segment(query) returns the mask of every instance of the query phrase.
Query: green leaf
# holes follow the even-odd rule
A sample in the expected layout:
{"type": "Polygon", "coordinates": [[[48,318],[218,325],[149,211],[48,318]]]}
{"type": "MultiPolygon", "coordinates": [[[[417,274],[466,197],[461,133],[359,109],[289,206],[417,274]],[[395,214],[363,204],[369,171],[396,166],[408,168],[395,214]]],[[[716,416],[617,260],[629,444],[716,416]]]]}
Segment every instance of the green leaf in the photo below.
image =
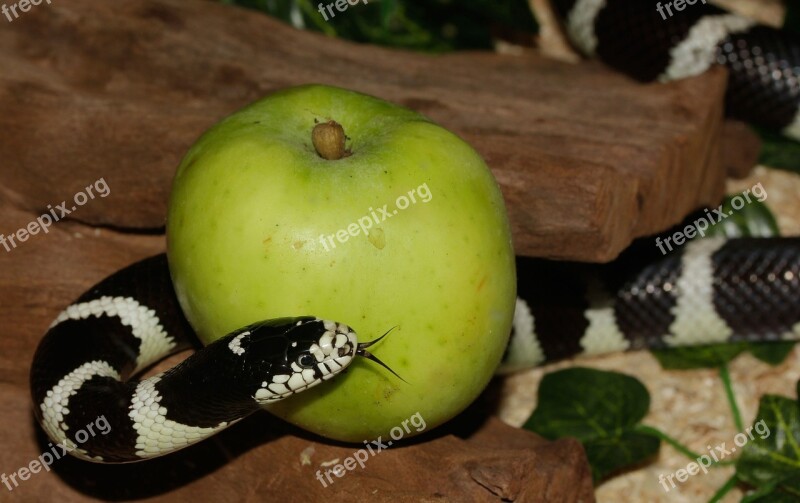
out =
{"type": "Polygon", "coordinates": [[[693,346],[659,349],[651,351],[664,369],[683,370],[703,368],[716,368],[728,363],[743,352],[748,351],[760,360],[773,366],[778,365],[784,361],[796,343],[792,341],[785,342],[762,342],[754,343],[748,342],[724,343],[700,346],[693,346]]]}
{"type": "Polygon", "coordinates": [[[788,356],[796,343],[795,341],[787,341],[785,342],[772,342],[750,343],[748,349],[756,358],[772,366],[776,366],[782,363],[788,356]]]}
{"type": "Polygon", "coordinates": [[[746,498],[742,499],[742,503],[796,503],[800,502],[800,497],[777,490],[773,490],[759,495],[754,499],[746,498]]]}
{"type": "Polygon", "coordinates": [[[741,503],[796,503],[800,502],[800,499],[796,496],[786,492],[773,484],[769,484],[761,487],[757,490],[748,494],[741,501],[741,503]]]}
{"type": "Polygon", "coordinates": [[[780,235],[776,220],[767,206],[754,195],[748,193],[749,201],[741,194],[728,195],[723,202],[722,207],[723,213],[729,216],[715,225],[710,226],[705,236],[722,236],[730,238],[751,237],[772,237],[780,235]],[[740,209],[736,209],[732,202],[737,199],[736,205],[740,209]]]}
{"type": "MultiPolygon", "coordinates": [[[[785,493],[800,494],[800,428],[800,409],[796,401],[776,395],[765,395],[761,399],[757,416],[758,420],[754,423],[754,427],[749,433],[755,437],[747,442],[736,464],[738,478],[756,488],[773,486],[785,493]]],[[[737,435],[747,435],[743,432],[737,435]]]]}
{"type": "Polygon", "coordinates": [[[617,435],[601,438],[592,441],[582,442],[592,469],[593,480],[597,482],[624,468],[641,463],[643,461],[654,457],[658,454],[660,446],[660,438],[637,432],[625,431],[617,435]]]}
{"type": "Polygon", "coordinates": [[[786,480],[781,483],[780,489],[795,496],[796,498],[800,498],[800,479],[796,478],[791,478],[793,479],[786,480]]]}
{"type": "Polygon", "coordinates": [[[708,503],[717,503],[721,502],[726,495],[738,484],[738,479],[735,474],[726,481],[724,485],[719,488],[711,498],[708,503]]]}
{"type": "Polygon", "coordinates": [[[777,133],[756,127],[755,130],[761,136],[763,143],[759,158],[759,163],[768,166],[792,171],[800,173],[800,142],[785,137],[777,133]]]}
{"type": "Polygon", "coordinates": [[[493,50],[496,31],[509,34],[512,39],[518,34],[534,34],[538,32],[538,25],[526,0],[508,0],[500,2],[492,0],[387,0],[360,2],[349,6],[342,12],[335,9],[335,0],[221,0],[222,2],[262,11],[302,29],[309,29],[355,41],[430,52],[439,52],[470,49],[493,50]],[[321,2],[325,17],[319,12],[321,2]],[[332,5],[333,17],[327,6],[332,5]]]}
{"type": "Polygon", "coordinates": [[[692,346],[660,349],[651,351],[664,369],[672,369],[681,370],[703,368],[714,368],[722,366],[730,361],[748,348],[748,343],[744,342],[737,343],[727,343],[699,346],[692,346]]]}
{"type": "Polygon", "coordinates": [[[584,446],[596,481],[624,467],[636,464],[658,453],[660,442],[655,435],[636,431],[636,425],[648,412],[650,401],[649,393],[639,380],[623,374],[578,367],[558,371],[545,375],[540,384],[537,408],[525,424],[525,428],[551,439],[569,436],[578,438],[584,446]]]}

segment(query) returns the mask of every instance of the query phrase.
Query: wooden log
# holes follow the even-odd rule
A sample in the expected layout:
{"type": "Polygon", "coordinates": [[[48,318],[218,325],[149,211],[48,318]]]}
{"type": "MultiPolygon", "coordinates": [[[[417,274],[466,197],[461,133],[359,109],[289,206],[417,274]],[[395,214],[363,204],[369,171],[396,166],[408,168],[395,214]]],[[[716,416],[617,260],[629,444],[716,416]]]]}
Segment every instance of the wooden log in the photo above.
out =
{"type": "Polygon", "coordinates": [[[676,83],[641,85],[593,63],[572,65],[529,55],[523,57],[478,53],[430,56],[349,43],[295,30],[263,15],[201,0],[138,0],[122,3],[76,0],[32,10],[0,31],[0,110],[0,157],[3,163],[0,182],[24,208],[38,215],[45,201],[59,201],[103,176],[115,192],[106,202],[82,207],[75,218],[87,223],[137,231],[162,229],[171,177],[182,155],[201,132],[217,120],[258,97],[285,86],[313,82],[337,85],[372,94],[417,109],[464,137],[484,156],[500,182],[508,207],[518,254],[585,261],[610,261],[635,237],[651,234],[675,224],[692,209],[721,199],[724,176],[719,147],[725,74],[721,69],[676,83]]]}

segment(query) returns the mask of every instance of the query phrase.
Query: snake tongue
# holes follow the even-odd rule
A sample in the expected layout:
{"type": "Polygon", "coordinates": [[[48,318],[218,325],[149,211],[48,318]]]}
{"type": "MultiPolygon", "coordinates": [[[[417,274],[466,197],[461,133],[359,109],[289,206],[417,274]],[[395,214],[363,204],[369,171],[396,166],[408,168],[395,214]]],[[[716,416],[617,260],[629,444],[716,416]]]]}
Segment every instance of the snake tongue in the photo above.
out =
{"type": "Polygon", "coordinates": [[[407,384],[410,384],[406,381],[388,366],[374,355],[364,349],[364,345],[372,344],[370,343],[359,344],[356,354],[377,363],[378,364],[386,369],[398,378],[407,384]]]}
{"type": "Polygon", "coordinates": [[[356,354],[375,362],[383,367],[404,382],[408,383],[388,366],[365,349],[375,344],[381,340],[397,327],[397,326],[391,328],[380,337],[369,342],[361,343],[358,344],[356,354]]]}
{"type": "Polygon", "coordinates": [[[369,342],[364,343],[360,343],[358,344],[358,348],[359,350],[367,348],[375,344],[381,340],[385,337],[393,330],[398,327],[396,326],[391,328],[381,336],[380,337],[369,342]]]}

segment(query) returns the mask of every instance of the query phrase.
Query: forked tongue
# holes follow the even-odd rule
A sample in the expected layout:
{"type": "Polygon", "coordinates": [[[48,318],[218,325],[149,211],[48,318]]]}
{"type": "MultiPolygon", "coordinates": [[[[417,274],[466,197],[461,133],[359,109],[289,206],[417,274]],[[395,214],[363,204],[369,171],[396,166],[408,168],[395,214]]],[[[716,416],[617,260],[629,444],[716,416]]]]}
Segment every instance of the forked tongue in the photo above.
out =
{"type": "Polygon", "coordinates": [[[398,378],[407,384],[409,383],[400,376],[387,365],[370,352],[366,351],[367,348],[377,343],[389,334],[396,327],[392,327],[388,331],[378,338],[369,342],[361,343],[358,344],[356,354],[374,362],[386,369],[398,378]]]}

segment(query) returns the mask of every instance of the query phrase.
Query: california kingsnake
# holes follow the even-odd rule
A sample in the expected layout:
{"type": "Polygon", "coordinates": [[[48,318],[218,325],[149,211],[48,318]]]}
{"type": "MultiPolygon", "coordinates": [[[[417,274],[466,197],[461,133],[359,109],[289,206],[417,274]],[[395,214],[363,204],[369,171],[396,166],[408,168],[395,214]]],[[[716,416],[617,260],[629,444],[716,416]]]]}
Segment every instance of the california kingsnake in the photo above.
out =
{"type": "Polygon", "coordinates": [[[338,375],[358,354],[384,365],[365,349],[374,343],[358,343],[356,335],[347,325],[311,317],[281,318],[253,324],[226,335],[167,371],[139,382],[127,379],[170,354],[193,347],[195,337],[181,311],[173,289],[165,255],[158,255],[123,269],[91,288],[58,316],[36,350],[30,376],[35,415],[50,438],[76,457],[97,462],[129,462],[159,456],[191,445],[223,429],[265,405],[302,391],[338,375]],[[87,435],[84,429],[102,417],[110,427],[111,435],[87,435]]]}
{"type": "Polygon", "coordinates": [[[664,257],[650,239],[637,242],[612,263],[603,265],[562,263],[533,259],[520,259],[518,266],[518,297],[512,336],[502,370],[511,371],[567,357],[638,349],[686,346],[741,341],[800,340],[800,238],[746,238],[729,240],[711,237],[692,241],[664,257]]]}
{"type": "Polygon", "coordinates": [[[764,26],[744,17],[732,14],[703,0],[664,0],[660,1],[638,0],[553,0],[553,5],[564,22],[566,32],[573,44],[587,56],[595,56],[614,68],[642,81],[678,79],[700,74],[716,63],[725,65],[729,71],[726,104],[730,116],[775,130],[800,140],[800,37],[793,33],[764,26]]]}

